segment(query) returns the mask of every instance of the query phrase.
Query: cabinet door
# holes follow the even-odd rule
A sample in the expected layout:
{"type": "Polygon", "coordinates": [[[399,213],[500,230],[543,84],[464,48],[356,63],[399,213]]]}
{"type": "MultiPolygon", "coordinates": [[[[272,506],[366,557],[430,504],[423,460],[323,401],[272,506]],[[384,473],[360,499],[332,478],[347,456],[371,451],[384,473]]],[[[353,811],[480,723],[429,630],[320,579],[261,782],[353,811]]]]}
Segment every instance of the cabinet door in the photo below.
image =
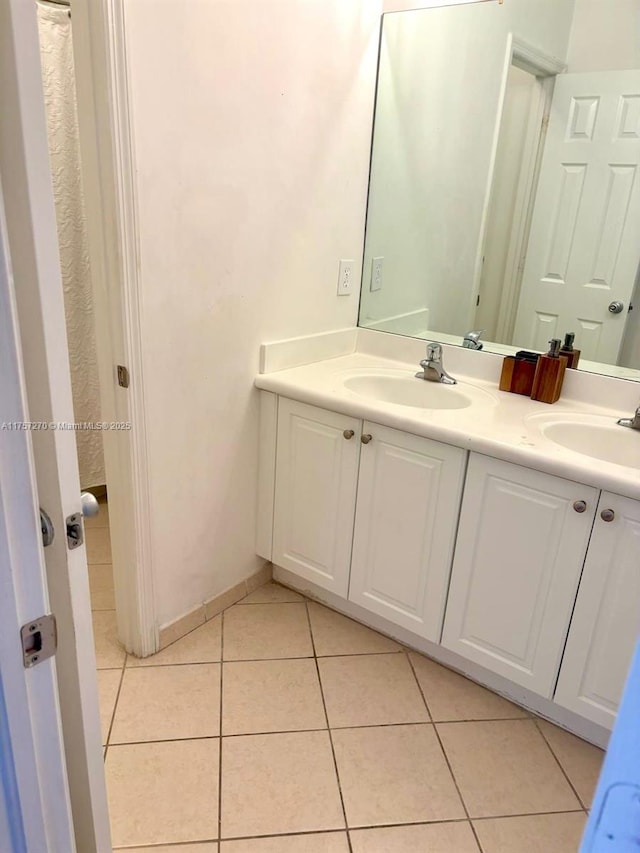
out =
{"type": "Polygon", "coordinates": [[[279,399],[274,525],[273,562],[322,587],[346,598],[348,588],[360,445],[360,420],[286,399],[279,399]]]}
{"type": "Polygon", "coordinates": [[[608,728],[612,728],[636,642],[640,632],[640,502],[602,492],[570,629],[555,696],[557,703],[608,728]],[[613,510],[614,520],[604,521],[599,513],[613,510]]]}
{"type": "Polygon", "coordinates": [[[597,491],[593,488],[477,454],[471,454],[464,494],[442,642],[444,646],[485,667],[546,697],[552,696],[595,512],[597,491]],[[573,507],[576,501],[586,501],[586,511],[580,512],[573,507]]]}
{"type": "Polygon", "coordinates": [[[462,490],[466,452],[451,446],[366,422],[362,431],[373,438],[361,451],[357,504],[349,599],[371,611],[428,639],[439,642],[462,490]]]}

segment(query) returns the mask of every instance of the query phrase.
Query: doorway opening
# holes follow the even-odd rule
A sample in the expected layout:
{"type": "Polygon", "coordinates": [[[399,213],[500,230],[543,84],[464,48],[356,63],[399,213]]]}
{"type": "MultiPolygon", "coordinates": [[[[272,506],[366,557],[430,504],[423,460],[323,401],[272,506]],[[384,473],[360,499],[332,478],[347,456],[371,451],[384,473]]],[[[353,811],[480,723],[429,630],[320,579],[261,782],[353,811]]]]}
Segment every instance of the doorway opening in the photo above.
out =
{"type": "Polygon", "coordinates": [[[512,343],[529,233],[556,74],[564,67],[548,61],[533,62],[528,52],[515,44],[506,78],[502,113],[496,151],[490,199],[485,231],[482,267],[474,323],[475,328],[484,330],[488,340],[512,343]]]}
{"type": "Polygon", "coordinates": [[[67,427],[75,431],[80,486],[83,493],[83,511],[98,512],[94,517],[85,517],[85,535],[92,610],[98,623],[96,635],[101,637],[107,624],[116,632],[116,608],[108,511],[108,479],[104,451],[105,419],[102,414],[96,333],[96,316],[80,148],[71,11],[68,0],[37,0],[38,28],[48,143],[62,278],[73,404],[74,424],[67,427]],[[90,495],[95,496],[97,502],[91,502],[90,495]]]}

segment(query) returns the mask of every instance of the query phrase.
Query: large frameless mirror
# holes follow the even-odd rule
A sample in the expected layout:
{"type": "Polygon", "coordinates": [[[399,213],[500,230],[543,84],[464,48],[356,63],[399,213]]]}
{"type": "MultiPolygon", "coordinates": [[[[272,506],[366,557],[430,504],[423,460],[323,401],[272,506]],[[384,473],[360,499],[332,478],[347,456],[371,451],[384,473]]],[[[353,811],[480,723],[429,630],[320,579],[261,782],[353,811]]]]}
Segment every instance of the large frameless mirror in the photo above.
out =
{"type": "Polygon", "coordinates": [[[506,0],[505,4],[476,3],[385,14],[382,24],[359,325],[439,341],[476,347],[479,331],[486,351],[546,350],[549,339],[573,331],[582,369],[640,380],[640,0],[506,0]]]}

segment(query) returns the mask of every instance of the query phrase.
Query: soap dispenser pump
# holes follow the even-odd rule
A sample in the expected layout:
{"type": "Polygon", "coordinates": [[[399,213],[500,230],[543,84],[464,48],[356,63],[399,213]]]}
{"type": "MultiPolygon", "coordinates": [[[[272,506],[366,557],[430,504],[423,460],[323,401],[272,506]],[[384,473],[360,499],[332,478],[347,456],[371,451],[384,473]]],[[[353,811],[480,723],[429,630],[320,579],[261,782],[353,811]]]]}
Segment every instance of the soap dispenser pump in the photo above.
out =
{"type": "Polygon", "coordinates": [[[560,358],[561,339],[553,339],[549,341],[550,347],[549,352],[540,356],[537,365],[532,387],[531,398],[542,402],[553,403],[559,399],[567,363],[566,358],[560,358]]]}
{"type": "Polygon", "coordinates": [[[567,360],[567,368],[577,368],[581,352],[580,350],[574,348],[573,344],[575,339],[575,333],[570,332],[565,334],[564,342],[562,347],[560,350],[559,355],[567,360]]]}

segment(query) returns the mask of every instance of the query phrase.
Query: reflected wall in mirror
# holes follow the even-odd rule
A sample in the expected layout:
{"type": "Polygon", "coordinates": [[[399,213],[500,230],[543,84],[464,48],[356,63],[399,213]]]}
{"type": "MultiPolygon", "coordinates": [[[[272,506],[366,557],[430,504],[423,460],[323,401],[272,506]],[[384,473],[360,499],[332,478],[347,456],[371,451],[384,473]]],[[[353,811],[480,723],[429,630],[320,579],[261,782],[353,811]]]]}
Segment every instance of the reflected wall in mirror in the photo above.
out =
{"type": "Polygon", "coordinates": [[[574,331],[583,369],[640,380],[640,0],[504,0],[391,13],[383,15],[359,325],[386,331],[461,344],[468,331],[483,330],[486,351],[509,353],[522,348],[546,351],[548,340],[574,331]]]}

